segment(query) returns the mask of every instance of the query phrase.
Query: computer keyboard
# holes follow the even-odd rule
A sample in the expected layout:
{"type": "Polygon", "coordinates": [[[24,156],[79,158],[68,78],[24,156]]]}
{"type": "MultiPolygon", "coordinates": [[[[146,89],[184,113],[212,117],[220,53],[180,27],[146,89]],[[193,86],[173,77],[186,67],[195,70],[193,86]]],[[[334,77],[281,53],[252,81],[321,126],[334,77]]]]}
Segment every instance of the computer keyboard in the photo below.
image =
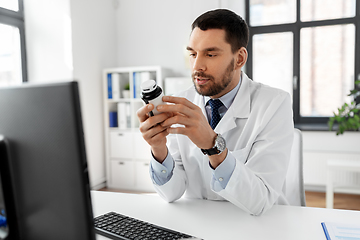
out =
{"type": "Polygon", "coordinates": [[[99,234],[107,237],[112,239],[131,240],[161,240],[190,239],[195,237],[186,234],[162,227],[140,220],[114,212],[109,212],[109,213],[99,216],[94,219],[95,232],[99,234]]]}

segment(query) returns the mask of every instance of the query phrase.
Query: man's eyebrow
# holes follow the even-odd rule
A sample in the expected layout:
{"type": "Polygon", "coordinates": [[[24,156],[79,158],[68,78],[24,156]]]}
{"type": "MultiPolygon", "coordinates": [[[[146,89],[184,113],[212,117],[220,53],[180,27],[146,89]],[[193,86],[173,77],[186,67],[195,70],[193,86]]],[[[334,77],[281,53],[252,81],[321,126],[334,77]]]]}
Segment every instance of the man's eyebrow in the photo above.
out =
{"type": "MultiPolygon", "coordinates": [[[[208,47],[210,48],[205,48],[205,49],[201,51],[206,52],[211,52],[215,51],[219,52],[223,50],[217,47],[208,47]]],[[[188,46],[187,47],[186,49],[189,51],[195,51],[194,49],[188,46]]]]}
{"type": "Polygon", "coordinates": [[[217,47],[209,47],[211,48],[207,48],[202,51],[207,52],[212,52],[216,51],[219,52],[223,50],[217,47]]]}

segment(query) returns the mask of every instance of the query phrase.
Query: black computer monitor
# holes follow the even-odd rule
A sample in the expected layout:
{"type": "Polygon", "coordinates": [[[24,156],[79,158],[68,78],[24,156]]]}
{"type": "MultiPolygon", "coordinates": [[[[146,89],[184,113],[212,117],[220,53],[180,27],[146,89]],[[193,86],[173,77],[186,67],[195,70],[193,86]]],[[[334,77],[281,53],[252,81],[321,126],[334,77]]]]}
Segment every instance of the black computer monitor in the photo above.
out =
{"type": "Polygon", "coordinates": [[[0,206],[6,209],[0,210],[0,214],[6,216],[8,225],[0,227],[0,235],[8,235],[7,239],[42,240],[65,240],[95,239],[88,173],[79,97],[77,82],[64,82],[62,83],[40,84],[24,84],[20,86],[0,88],[0,171],[1,181],[0,206]]]}

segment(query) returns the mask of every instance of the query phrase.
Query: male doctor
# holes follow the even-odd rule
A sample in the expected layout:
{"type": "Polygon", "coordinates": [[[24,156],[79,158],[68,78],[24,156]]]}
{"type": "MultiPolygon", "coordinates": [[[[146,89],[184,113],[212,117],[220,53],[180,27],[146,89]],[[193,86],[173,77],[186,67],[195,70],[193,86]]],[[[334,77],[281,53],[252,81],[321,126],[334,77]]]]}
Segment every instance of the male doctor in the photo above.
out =
{"type": "Polygon", "coordinates": [[[185,193],[186,197],[214,200],[227,200],[250,214],[259,215],[271,208],[275,204],[288,204],[284,193],[285,181],[293,138],[292,106],[289,93],[252,81],[241,70],[247,60],[248,27],[243,19],[232,11],[222,9],[218,9],[201,14],[192,25],[192,31],[187,49],[190,56],[190,62],[194,86],[177,96],[164,96],[163,101],[170,104],[157,106],[157,110],[162,113],[149,118],[148,112],[155,108],[151,103],[138,110],[137,115],[140,121],[140,129],[144,139],[151,145],[152,158],[150,166],[150,172],[156,191],[169,203],[181,198],[185,193]]]}

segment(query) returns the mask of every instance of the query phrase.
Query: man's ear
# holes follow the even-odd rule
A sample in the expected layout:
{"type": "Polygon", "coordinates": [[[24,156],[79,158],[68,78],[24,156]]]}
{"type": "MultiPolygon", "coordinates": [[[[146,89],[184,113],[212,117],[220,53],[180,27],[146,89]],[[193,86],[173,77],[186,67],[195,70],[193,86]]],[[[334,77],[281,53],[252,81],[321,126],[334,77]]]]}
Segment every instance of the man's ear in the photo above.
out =
{"type": "Polygon", "coordinates": [[[235,60],[236,58],[235,69],[240,69],[244,66],[246,62],[248,57],[248,53],[245,47],[241,47],[236,53],[235,60]]]}

